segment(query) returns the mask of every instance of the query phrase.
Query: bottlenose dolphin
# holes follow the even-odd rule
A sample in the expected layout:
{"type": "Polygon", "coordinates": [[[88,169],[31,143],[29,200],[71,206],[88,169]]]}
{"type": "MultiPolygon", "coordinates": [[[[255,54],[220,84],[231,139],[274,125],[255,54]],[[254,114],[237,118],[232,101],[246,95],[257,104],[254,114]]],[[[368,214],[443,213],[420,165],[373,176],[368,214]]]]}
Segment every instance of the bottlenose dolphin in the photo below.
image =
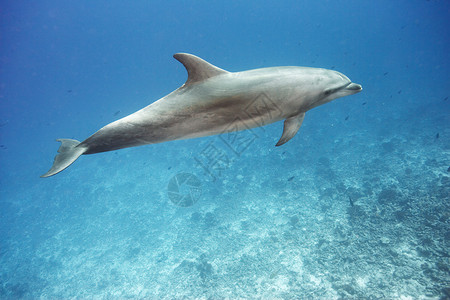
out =
{"type": "Polygon", "coordinates": [[[213,65],[196,56],[185,53],[178,53],[173,56],[184,65],[188,74],[187,81],[179,88],[161,99],[134,113],[107,125],[82,142],[71,139],[57,139],[61,144],[51,169],[40,177],[49,177],[62,171],[83,154],[90,154],[149,144],[159,143],[168,141],[201,137],[263,126],[281,120],[285,120],[283,132],[276,146],[280,146],[290,140],[298,131],[303,121],[306,111],[340,97],[355,94],[362,90],[361,85],[351,82],[348,77],[336,71],[318,68],[300,67],[274,67],[257,69],[240,72],[228,72],[213,65]]]}

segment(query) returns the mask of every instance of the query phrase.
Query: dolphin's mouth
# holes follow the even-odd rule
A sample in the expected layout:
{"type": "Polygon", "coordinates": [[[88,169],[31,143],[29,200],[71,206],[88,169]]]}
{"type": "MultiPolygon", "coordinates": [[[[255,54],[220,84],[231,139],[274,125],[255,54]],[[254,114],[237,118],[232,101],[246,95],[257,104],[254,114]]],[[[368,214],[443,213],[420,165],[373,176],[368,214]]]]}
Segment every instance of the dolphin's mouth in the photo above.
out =
{"type": "Polygon", "coordinates": [[[342,97],[346,95],[352,95],[357,93],[361,91],[362,90],[362,86],[358,84],[350,82],[346,83],[339,87],[335,88],[328,89],[324,91],[324,95],[326,96],[334,94],[343,94],[338,96],[338,97],[342,97]]]}
{"type": "Polygon", "coordinates": [[[338,90],[346,94],[347,95],[352,95],[358,93],[362,90],[362,86],[358,84],[351,82],[348,83],[344,85],[340,88],[338,90]]]}
{"type": "Polygon", "coordinates": [[[350,82],[345,88],[346,89],[352,91],[358,92],[362,90],[362,86],[358,84],[350,82]]]}

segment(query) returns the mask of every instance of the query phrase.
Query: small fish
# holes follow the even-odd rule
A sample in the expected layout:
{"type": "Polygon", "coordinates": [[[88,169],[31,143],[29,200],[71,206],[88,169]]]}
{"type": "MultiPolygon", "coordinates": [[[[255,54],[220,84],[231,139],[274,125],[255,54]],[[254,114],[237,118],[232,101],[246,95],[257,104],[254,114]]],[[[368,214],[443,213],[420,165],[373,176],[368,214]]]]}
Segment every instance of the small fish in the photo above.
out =
{"type": "Polygon", "coordinates": [[[354,203],[351,197],[349,195],[349,199],[351,207],[355,206],[354,205],[354,203]]]}
{"type": "Polygon", "coordinates": [[[115,116],[116,116],[122,111],[119,110],[115,112],[114,115],[115,116]]]}
{"type": "Polygon", "coordinates": [[[281,268],[279,269],[274,271],[270,274],[269,278],[272,279],[276,277],[280,272],[281,268]]]}
{"type": "Polygon", "coordinates": [[[435,139],[439,139],[440,136],[438,132],[435,137],[437,138],[435,139]]]}
{"type": "Polygon", "coordinates": [[[66,91],[68,92],[66,93],[72,93],[72,90],[70,89],[66,91]]]}
{"type": "Polygon", "coordinates": [[[348,114],[345,118],[345,120],[346,122],[349,118],[348,114]]]}
{"type": "Polygon", "coordinates": [[[385,76],[389,74],[389,72],[386,72],[382,75],[385,76]]]}
{"type": "Polygon", "coordinates": [[[402,90],[400,90],[399,89],[398,94],[401,94],[402,92],[402,90]]]}
{"type": "Polygon", "coordinates": [[[362,105],[366,105],[367,102],[363,102],[362,105]]]}
{"type": "Polygon", "coordinates": [[[289,180],[286,181],[291,181],[296,177],[294,176],[293,176],[287,179],[289,180]]]}
{"type": "Polygon", "coordinates": [[[445,101],[447,101],[448,100],[448,96],[443,99],[445,101]]]}

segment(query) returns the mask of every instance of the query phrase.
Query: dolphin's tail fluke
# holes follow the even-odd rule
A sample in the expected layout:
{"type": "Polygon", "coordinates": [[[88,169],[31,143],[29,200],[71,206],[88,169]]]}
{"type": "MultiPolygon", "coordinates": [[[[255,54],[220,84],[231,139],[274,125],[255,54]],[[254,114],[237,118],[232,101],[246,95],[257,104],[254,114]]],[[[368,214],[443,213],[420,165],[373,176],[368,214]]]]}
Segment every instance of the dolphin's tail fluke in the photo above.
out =
{"type": "Polygon", "coordinates": [[[79,141],[71,139],[57,139],[56,141],[62,142],[58,152],[60,153],[55,156],[54,162],[50,170],[46,173],[40,177],[49,177],[56,174],[60,172],[66,168],[70,165],[80,156],[88,149],[85,147],[79,147],[80,143],[79,141]]]}

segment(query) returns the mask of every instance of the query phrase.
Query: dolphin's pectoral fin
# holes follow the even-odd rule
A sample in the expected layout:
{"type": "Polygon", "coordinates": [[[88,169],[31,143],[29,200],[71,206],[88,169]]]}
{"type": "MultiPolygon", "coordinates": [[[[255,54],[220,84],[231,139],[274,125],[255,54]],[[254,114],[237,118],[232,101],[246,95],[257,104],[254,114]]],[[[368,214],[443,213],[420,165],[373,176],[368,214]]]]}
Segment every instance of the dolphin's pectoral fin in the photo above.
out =
{"type": "Polygon", "coordinates": [[[283,133],[282,136],[276,145],[276,146],[280,146],[284,144],[294,137],[301,126],[305,116],[305,112],[300,114],[289,118],[285,120],[284,125],[283,133]]]}
{"type": "Polygon", "coordinates": [[[185,67],[188,73],[188,78],[186,82],[185,81],[185,86],[203,81],[207,79],[221,74],[225,74],[230,72],[224,70],[217,67],[194,55],[185,53],[176,53],[173,57],[182,63],[185,67]]]}
{"type": "Polygon", "coordinates": [[[60,172],[66,168],[71,164],[81,155],[88,149],[84,147],[77,147],[80,143],[79,141],[71,139],[58,139],[56,140],[62,143],[58,151],[59,154],[55,156],[54,162],[50,170],[46,173],[40,177],[48,177],[56,174],[60,172]]]}

